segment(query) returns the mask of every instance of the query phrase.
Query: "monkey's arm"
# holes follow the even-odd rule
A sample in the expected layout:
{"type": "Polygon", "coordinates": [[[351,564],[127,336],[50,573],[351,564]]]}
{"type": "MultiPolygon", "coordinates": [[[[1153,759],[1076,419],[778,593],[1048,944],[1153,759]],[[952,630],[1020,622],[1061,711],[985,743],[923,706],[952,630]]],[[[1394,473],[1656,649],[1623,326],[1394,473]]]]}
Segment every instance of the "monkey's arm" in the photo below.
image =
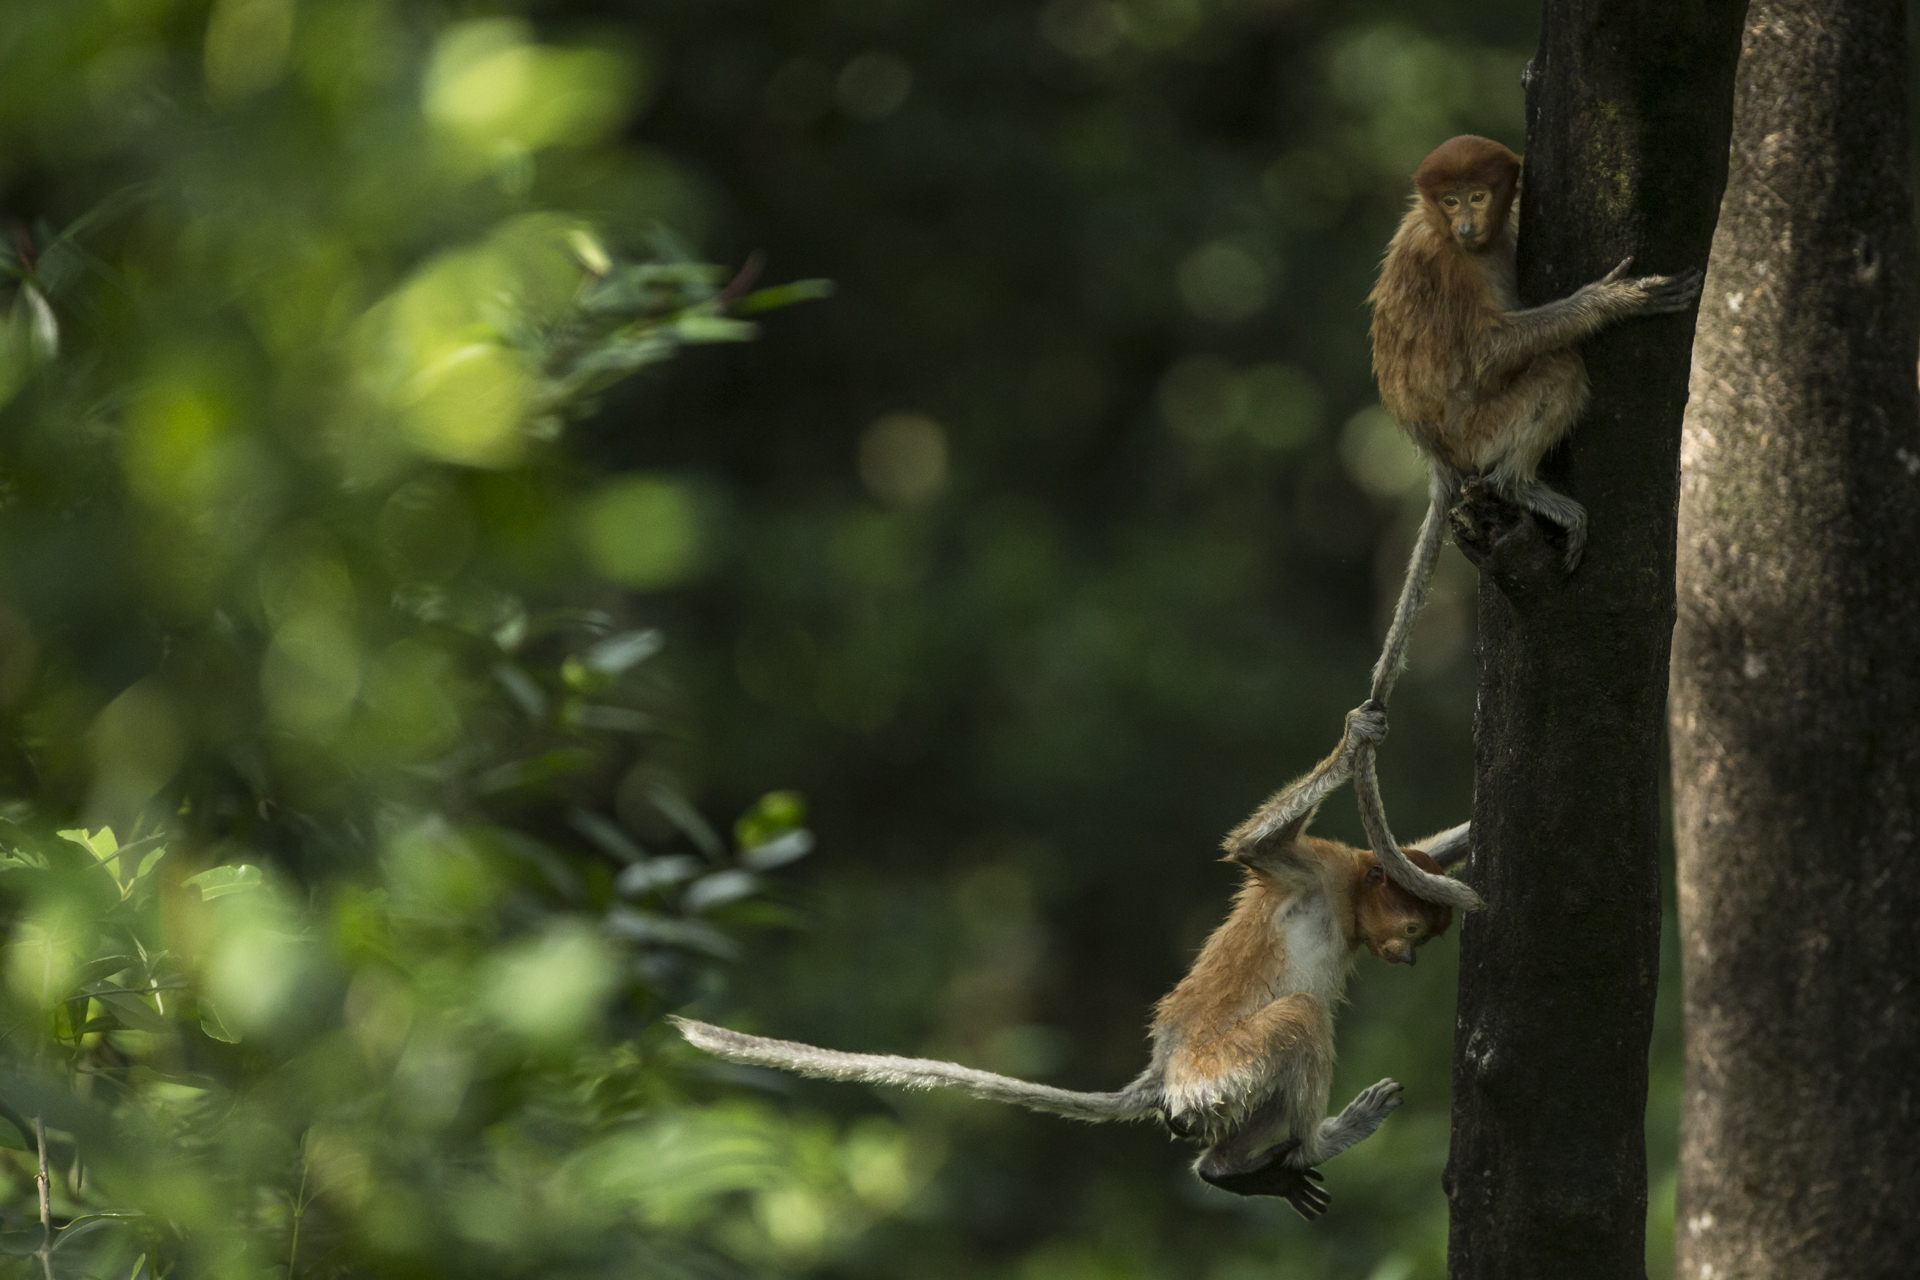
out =
{"type": "Polygon", "coordinates": [[[1307,774],[1276,793],[1226,837],[1224,845],[1230,859],[1248,864],[1294,847],[1325,796],[1351,776],[1356,754],[1363,745],[1378,744],[1387,735],[1385,708],[1370,700],[1347,714],[1343,738],[1334,751],[1307,774]]]}
{"type": "Polygon", "coordinates": [[[1691,268],[1677,275],[1624,278],[1632,259],[1627,258],[1601,280],[1585,285],[1566,298],[1537,307],[1507,312],[1485,331],[1476,360],[1482,377],[1514,370],[1541,354],[1570,347],[1615,321],[1629,317],[1682,312],[1697,298],[1702,281],[1701,272],[1691,268]]]}

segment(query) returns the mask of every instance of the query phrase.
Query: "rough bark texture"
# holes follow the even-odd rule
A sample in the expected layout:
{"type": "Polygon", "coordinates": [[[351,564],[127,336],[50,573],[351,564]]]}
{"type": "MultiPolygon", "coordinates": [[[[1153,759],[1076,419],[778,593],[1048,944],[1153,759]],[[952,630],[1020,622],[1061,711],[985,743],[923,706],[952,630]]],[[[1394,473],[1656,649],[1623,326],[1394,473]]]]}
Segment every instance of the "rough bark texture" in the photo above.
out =
{"type": "MultiPolygon", "coordinates": [[[[1472,880],[1492,906],[1465,922],[1455,1047],[1450,1272],[1456,1278],[1585,1280],[1644,1276],[1646,1171],[1643,1124],[1659,939],[1658,787],[1671,629],[1679,435],[1689,367],[1691,315],[1627,321],[1583,346],[1594,390],[1590,410],[1544,476],[1587,506],[1592,524],[1585,562],[1566,578],[1531,521],[1470,516],[1464,548],[1483,565],[1479,610],[1481,643],[1472,880]]],[[[1705,265],[1725,174],[1732,85],[1745,0],[1548,0],[1528,88],[1528,130],[1519,266],[1523,302],[1557,299],[1633,254],[1635,275],[1705,265]]]]}
{"type": "Polygon", "coordinates": [[[1755,0],[1745,33],[1729,179],[1703,305],[1685,433],[1672,722],[1687,1034],[1676,1273],[1690,1280],[1869,1280],[1920,1275],[1920,931],[1916,807],[1920,800],[1920,354],[1920,281],[1908,164],[1906,6],[1891,0],[1755,0]]]}

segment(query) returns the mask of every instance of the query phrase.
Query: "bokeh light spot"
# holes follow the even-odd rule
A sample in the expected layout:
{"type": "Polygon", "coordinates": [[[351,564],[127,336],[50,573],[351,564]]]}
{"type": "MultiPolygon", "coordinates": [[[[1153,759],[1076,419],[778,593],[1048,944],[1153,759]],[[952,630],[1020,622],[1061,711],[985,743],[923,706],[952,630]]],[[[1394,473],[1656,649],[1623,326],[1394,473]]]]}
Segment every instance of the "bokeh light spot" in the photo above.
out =
{"type": "Polygon", "coordinates": [[[1222,240],[1205,245],[1184,259],[1177,270],[1177,283],[1182,300],[1196,317],[1216,323],[1233,323],[1255,315],[1267,307],[1270,286],[1265,268],[1251,253],[1237,244],[1222,240]]]}
{"type": "Polygon", "coordinates": [[[873,495],[892,505],[906,506],[921,503],[935,496],[945,484],[948,467],[948,451],[945,433],[937,422],[923,414],[895,413],[878,418],[864,433],[858,445],[857,468],[861,478],[873,495]]]}
{"type": "Polygon", "coordinates": [[[1388,412],[1376,404],[1353,415],[1342,428],[1339,445],[1342,460],[1353,481],[1367,492],[1381,498],[1422,493],[1426,482],[1426,469],[1417,451],[1388,412]]]}
{"type": "Polygon", "coordinates": [[[580,533],[589,560],[596,571],[614,582],[640,589],[662,588],[686,579],[698,566],[703,543],[700,517],[693,498],[683,485],[663,477],[634,475],[608,485],[586,504],[580,519],[580,533]]]}
{"type": "Polygon", "coordinates": [[[638,92],[636,68],[625,58],[602,49],[563,50],[530,43],[528,27],[512,19],[484,19],[455,26],[439,40],[425,80],[423,109],[428,119],[480,155],[494,159],[556,145],[586,146],[614,134],[629,114],[638,92]]]}
{"type": "Polygon", "coordinates": [[[908,62],[896,55],[882,51],[870,51],[853,57],[843,68],[835,83],[835,98],[848,116],[860,120],[877,120],[893,113],[905,103],[912,89],[913,74],[908,62]]]}
{"type": "Polygon", "coordinates": [[[1105,56],[1118,46],[1121,36],[1119,16],[1110,0],[1051,0],[1042,11],[1039,19],[1041,34],[1054,46],[1071,57],[1090,60],[1105,56]]]}
{"type": "Polygon", "coordinates": [[[216,102],[231,102],[257,94],[277,83],[286,70],[294,26],[294,0],[218,0],[210,16],[204,48],[204,60],[209,96],[216,102]]]}
{"type": "Polygon", "coordinates": [[[559,924],[537,939],[521,943],[492,960],[485,987],[485,1008],[502,1027],[531,1041],[562,1041],[577,1035],[596,1017],[615,983],[615,961],[605,937],[576,924],[559,924]]]}

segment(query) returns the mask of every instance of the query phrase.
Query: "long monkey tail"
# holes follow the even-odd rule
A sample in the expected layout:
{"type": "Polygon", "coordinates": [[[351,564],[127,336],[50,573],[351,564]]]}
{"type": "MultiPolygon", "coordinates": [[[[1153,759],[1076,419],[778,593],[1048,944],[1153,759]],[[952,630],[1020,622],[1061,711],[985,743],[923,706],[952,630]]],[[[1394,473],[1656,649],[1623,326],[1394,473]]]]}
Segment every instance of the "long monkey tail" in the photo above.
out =
{"type": "Polygon", "coordinates": [[[1409,638],[1415,621],[1426,600],[1433,572],[1443,543],[1448,513],[1457,489],[1457,483],[1436,466],[1429,471],[1429,505],[1410,558],[1409,565],[1382,650],[1373,672],[1371,698],[1383,706],[1387,703],[1394,684],[1405,665],[1409,638]]]}
{"type": "MultiPolygon", "coordinates": [[[[1429,503],[1379,660],[1373,672],[1372,699],[1384,707],[1404,666],[1412,626],[1426,599],[1434,567],[1443,543],[1447,517],[1458,483],[1437,465],[1429,470],[1429,503]]],[[[1464,910],[1482,909],[1486,904],[1470,886],[1446,876],[1430,874],[1408,860],[1390,830],[1378,788],[1373,744],[1364,744],[1355,755],[1353,782],[1362,820],[1373,851],[1393,881],[1418,898],[1464,910]]]]}
{"type": "MultiPolygon", "coordinates": [[[[1372,744],[1364,744],[1356,754],[1353,782],[1363,825],[1374,853],[1392,880],[1408,892],[1424,900],[1470,911],[1484,908],[1487,904],[1468,884],[1444,875],[1435,875],[1416,866],[1409,860],[1391,833],[1379,792],[1372,744]]],[[[1458,833],[1464,836],[1464,828],[1455,828],[1441,835],[1451,837],[1458,833]]]]}
{"type": "Polygon", "coordinates": [[[1161,1090],[1146,1073],[1122,1090],[1109,1093],[1082,1093],[1036,1084],[943,1061],[835,1051],[798,1043],[747,1035],[676,1015],[670,1019],[690,1043],[716,1056],[739,1063],[773,1067],[816,1078],[875,1083],[908,1088],[952,1088],[986,1100],[1011,1103],[1034,1110],[1092,1122],[1129,1121],[1147,1118],[1157,1112],[1161,1090]]]}

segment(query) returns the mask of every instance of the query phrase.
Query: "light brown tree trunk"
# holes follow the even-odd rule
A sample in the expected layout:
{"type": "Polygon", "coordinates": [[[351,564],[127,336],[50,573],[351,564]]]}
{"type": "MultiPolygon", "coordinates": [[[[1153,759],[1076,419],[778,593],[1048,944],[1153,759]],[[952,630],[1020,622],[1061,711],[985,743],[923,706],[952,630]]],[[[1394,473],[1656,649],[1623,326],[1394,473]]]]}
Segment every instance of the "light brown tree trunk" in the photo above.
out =
{"type": "Polygon", "coordinates": [[[1686,1057],[1677,1235],[1678,1274],[1690,1280],[1869,1280],[1920,1275],[1920,686],[1920,276],[1908,166],[1906,6],[1893,0],[1756,0],[1749,14],[1737,87],[1731,167],[1702,308],[1685,432],[1671,728],[1685,982],[1686,1057]]]}
{"type": "MultiPolygon", "coordinates": [[[[1658,855],[1660,739],[1668,681],[1679,438],[1690,351],[1689,316],[1625,322],[1584,346],[1594,391],[1589,411],[1544,476],[1587,506],[1592,524],[1586,560],[1571,579],[1531,522],[1468,529],[1462,548],[1482,565],[1473,882],[1492,905],[1464,923],[1454,1069],[1454,1140],[1446,1178],[1451,1204],[1450,1274],[1460,1280],[1628,1280],[1643,1276],[1647,1188],[1644,1121],[1661,910],[1658,855]]],[[[1635,273],[1668,273],[1705,263],[1722,187],[1743,0],[1549,0],[1530,78],[1519,285],[1523,303],[1560,298],[1635,254],[1635,273]]]]}

